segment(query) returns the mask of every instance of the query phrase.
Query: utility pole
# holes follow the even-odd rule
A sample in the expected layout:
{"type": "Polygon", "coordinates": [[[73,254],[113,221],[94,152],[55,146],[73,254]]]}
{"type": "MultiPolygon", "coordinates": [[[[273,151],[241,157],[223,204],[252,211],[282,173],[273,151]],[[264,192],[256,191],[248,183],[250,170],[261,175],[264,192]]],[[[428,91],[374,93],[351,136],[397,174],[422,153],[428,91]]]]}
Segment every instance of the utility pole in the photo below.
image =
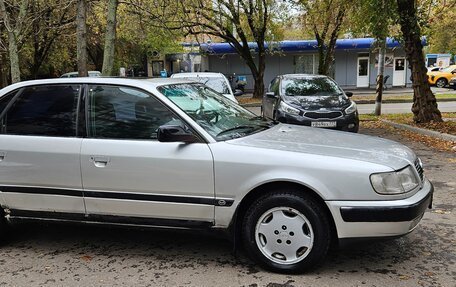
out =
{"type": "Polygon", "coordinates": [[[381,114],[381,108],[383,91],[384,81],[384,71],[385,61],[386,43],[386,39],[382,39],[379,43],[379,53],[378,66],[378,70],[376,90],[376,95],[377,93],[375,104],[375,110],[374,112],[376,116],[382,115],[381,114]]]}

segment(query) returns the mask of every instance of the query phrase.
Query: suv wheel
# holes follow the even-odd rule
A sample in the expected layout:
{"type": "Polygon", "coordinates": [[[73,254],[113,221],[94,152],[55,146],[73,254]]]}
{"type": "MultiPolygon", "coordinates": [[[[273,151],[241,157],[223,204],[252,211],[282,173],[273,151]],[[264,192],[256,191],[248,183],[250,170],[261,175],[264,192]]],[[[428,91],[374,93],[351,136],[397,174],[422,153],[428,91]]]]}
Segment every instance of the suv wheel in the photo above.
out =
{"type": "Polygon", "coordinates": [[[330,226],[326,213],[316,201],[304,195],[304,191],[294,190],[286,190],[270,193],[256,200],[248,210],[243,220],[242,239],[247,253],[256,261],[266,269],[277,272],[296,273],[305,271],[318,265],[325,257],[329,248],[331,235],[330,226]]]}
{"type": "Polygon", "coordinates": [[[445,78],[441,78],[437,80],[436,83],[436,87],[440,88],[444,88],[447,84],[447,80],[445,78]]]}

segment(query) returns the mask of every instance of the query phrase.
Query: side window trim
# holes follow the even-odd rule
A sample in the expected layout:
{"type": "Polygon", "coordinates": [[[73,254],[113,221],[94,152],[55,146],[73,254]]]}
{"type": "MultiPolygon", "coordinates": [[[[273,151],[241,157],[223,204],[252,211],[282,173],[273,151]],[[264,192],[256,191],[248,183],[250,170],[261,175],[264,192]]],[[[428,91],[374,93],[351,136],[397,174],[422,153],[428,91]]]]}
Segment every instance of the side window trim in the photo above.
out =
{"type": "Polygon", "coordinates": [[[77,107],[76,120],[76,137],[83,137],[81,138],[87,137],[86,115],[85,115],[87,108],[86,102],[87,88],[87,84],[80,84],[80,91],[78,97],[77,107]]]}
{"type": "Polygon", "coordinates": [[[6,124],[5,126],[4,120],[8,111],[17,99],[23,92],[25,89],[25,87],[22,87],[9,93],[8,94],[12,93],[16,93],[5,107],[3,111],[0,112],[0,134],[4,134],[5,132],[6,124]]]}

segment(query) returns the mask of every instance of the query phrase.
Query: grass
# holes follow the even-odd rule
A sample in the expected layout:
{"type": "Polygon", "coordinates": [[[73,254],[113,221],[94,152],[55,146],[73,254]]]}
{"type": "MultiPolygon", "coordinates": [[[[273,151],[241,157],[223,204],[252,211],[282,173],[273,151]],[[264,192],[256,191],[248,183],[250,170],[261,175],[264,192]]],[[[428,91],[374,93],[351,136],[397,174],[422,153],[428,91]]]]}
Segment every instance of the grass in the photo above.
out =
{"type": "MultiPolygon", "coordinates": [[[[456,135],[456,120],[449,120],[442,122],[422,123],[415,123],[413,120],[413,113],[407,113],[405,114],[389,114],[380,116],[371,115],[373,114],[360,115],[360,121],[377,121],[380,119],[385,119],[399,123],[406,124],[422,128],[436,131],[453,135],[456,135]]],[[[449,113],[442,113],[442,117],[445,119],[456,119],[456,112],[449,113]]]]}
{"type": "MultiPolygon", "coordinates": [[[[387,95],[383,95],[382,100],[395,101],[404,101],[408,100],[412,101],[413,99],[413,95],[397,95],[385,94],[387,95]]],[[[352,98],[355,102],[363,100],[364,101],[373,101],[376,99],[376,95],[370,95],[364,96],[358,95],[354,95],[352,98]]],[[[455,99],[456,101],[456,94],[437,94],[435,96],[437,100],[442,99],[455,99]]]]}

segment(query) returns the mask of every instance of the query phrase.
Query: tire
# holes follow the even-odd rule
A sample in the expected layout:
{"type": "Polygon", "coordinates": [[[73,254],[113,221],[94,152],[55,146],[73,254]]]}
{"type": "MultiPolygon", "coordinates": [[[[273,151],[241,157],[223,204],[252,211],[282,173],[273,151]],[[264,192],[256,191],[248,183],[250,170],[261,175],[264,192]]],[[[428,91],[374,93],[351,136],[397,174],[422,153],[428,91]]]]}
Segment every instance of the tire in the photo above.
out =
{"type": "Polygon", "coordinates": [[[448,83],[448,81],[444,78],[439,78],[436,82],[436,87],[440,88],[444,88],[448,83]]]}
{"type": "Polygon", "coordinates": [[[318,266],[326,256],[331,243],[331,233],[330,224],[326,213],[319,203],[312,198],[305,195],[303,191],[295,189],[283,189],[269,193],[258,199],[248,209],[242,222],[242,241],[246,251],[251,258],[264,268],[273,272],[288,273],[302,273],[318,266]]]}

